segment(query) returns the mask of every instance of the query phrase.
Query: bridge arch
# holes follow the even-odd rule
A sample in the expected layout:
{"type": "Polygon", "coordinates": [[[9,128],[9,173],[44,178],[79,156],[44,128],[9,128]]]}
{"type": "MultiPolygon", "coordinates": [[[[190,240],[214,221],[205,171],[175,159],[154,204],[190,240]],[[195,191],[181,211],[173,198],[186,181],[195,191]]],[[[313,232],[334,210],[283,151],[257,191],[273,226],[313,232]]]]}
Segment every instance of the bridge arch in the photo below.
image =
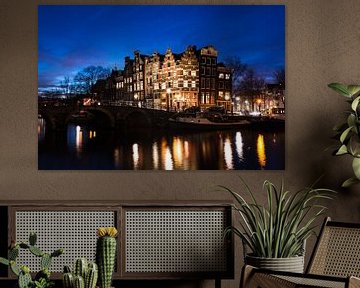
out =
{"type": "MultiPolygon", "coordinates": [[[[116,126],[116,118],[114,114],[114,113],[105,108],[101,107],[88,106],[90,107],[84,107],[80,110],[84,110],[94,115],[95,119],[94,118],[94,122],[98,125],[110,128],[115,128],[116,126]]],[[[67,122],[70,121],[70,115],[67,120],[67,122]]]]}
{"type": "Polygon", "coordinates": [[[148,128],[152,126],[152,121],[153,123],[151,116],[149,113],[142,109],[132,109],[121,115],[119,114],[120,119],[123,124],[127,127],[146,128],[148,128]]]}

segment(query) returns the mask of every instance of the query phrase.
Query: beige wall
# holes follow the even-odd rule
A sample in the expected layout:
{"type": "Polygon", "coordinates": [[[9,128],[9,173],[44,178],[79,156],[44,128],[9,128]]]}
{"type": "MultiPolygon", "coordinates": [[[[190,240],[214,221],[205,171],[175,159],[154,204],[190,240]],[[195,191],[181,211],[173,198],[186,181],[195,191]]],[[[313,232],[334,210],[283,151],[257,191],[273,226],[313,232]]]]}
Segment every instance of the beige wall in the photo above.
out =
{"type": "MultiPolygon", "coordinates": [[[[0,200],[50,199],[85,200],[93,199],[146,200],[212,200],[229,198],[225,194],[209,191],[206,186],[213,183],[226,185],[234,188],[238,186],[237,176],[241,175],[258,192],[258,196],[265,200],[261,187],[263,180],[268,178],[278,184],[284,177],[287,188],[295,190],[309,184],[325,172],[321,185],[339,190],[338,199],[332,203],[328,214],[338,220],[360,222],[360,186],[345,191],[339,188],[341,183],[351,172],[349,159],[332,157],[326,147],[332,144],[332,126],[341,119],[346,105],[342,98],[329,90],[326,84],[336,81],[350,83],[360,82],[360,4],[358,0],[225,1],[230,4],[267,4],[282,3],[286,4],[286,62],[287,84],[286,157],[286,170],[278,172],[266,171],[240,171],[234,172],[214,171],[175,172],[127,171],[37,171],[37,3],[58,3],[59,1],[44,1],[28,0],[20,1],[0,0],[0,161],[0,200]]],[[[237,287],[238,273],[236,281],[226,281],[225,287],[237,287]]],[[[63,1],[61,3],[82,3],[82,1],[63,1]]],[[[240,269],[241,261],[237,260],[236,269],[240,269]]],[[[110,4],[121,3],[120,1],[106,1],[110,4]]],[[[202,2],[197,3],[226,3],[213,1],[202,2]]],[[[96,3],[101,1],[87,1],[87,3],[96,3]]],[[[194,3],[193,0],[180,3],[194,3]]],[[[240,259],[240,252],[235,255],[240,259]]]]}

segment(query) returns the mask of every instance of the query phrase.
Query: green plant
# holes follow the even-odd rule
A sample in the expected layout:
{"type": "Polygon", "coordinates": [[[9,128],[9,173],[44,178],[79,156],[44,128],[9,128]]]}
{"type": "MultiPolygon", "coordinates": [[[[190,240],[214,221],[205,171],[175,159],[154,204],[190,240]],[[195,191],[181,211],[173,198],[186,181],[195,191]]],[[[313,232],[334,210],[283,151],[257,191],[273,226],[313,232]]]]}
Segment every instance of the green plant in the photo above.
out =
{"type": "Polygon", "coordinates": [[[10,247],[8,253],[8,259],[0,257],[0,263],[9,266],[12,271],[18,278],[18,288],[48,288],[53,286],[53,282],[49,279],[51,274],[49,270],[53,257],[57,257],[64,253],[63,249],[58,249],[50,254],[44,252],[36,246],[37,238],[36,233],[30,233],[29,239],[29,243],[20,242],[18,243],[13,242],[10,247]],[[30,274],[30,270],[28,266],[24,265],[19,267],[19,266],[16,262],[20,249],[24,249],[27,250],[34,255],[41,258],[40,263],[41,270],[35,275],[35,279],[33,280],[30,274]]]}
{"type": "Polygon", "coordinates": [[[347,98],[347,102],[350,104],[351,108],[347,113],[348,114],[346,122],[333,128],[338,134],[340,145],[333,154],[338,155],[344,155],[348,154],[353,158],[352,163],[353,172],[355,177],[352,177],[343,182],[342,186],[346,187],[350,186],[354,184],[360,183],[360,137],[360,109],[359,105],[360,97],[360,85],[346,85],[338,83],[332,83],[327,86],[329,87],[341,95],[347,98]]]}
{"type": "Polygon", "coordinates": [[[291,193],[284,190],[283,182],[279,190],[268,179],[264,182],[263,187],[266,191],[267,195],[267,201],[266,206],[261,205],[255,198],[253,193],[242,179],[246,192],[251,198],[250,202],[246,201],[241,195],[226,187],[219,186],[228,192],[235,198],[236,202],[232,207],[240,214],[240,228],[234,227],[230,227],[226,229],[225,234],[232,232],[243,240],[243,243],[249,247],[253,256],[271,258],[286,258],[301,255],[303,245],[305,240],[313,233],[316,226],[314,223],[317,218],[324,213],[326,208],[316,202],[321,199],[332,199],[331,195],[334,191],[327,189],[323,189],[305,188],[295,193],[291,193]]]}
{"type": "Polygon", "coordinates": [[[98,237],[97,241],[96,254],[97,263],[99,268],[99,283],[101,288],[110,288],[112,279],[112,275],[114,270],[116,251],[116,237],[118,232],[115,227],[102,227],[97,229],[97,233],[98,237]]]}
{"type": "Polygon", "coordinates": [[[64,267],[63,280],[63,288],[95,288],[97,283],[98,275],[98,269],[97,264],[92,262],[88,263],[87,259],[83,258],[78,258],[74,264],[74,273],[72,273],[70,268],[67,266],[64,267]]]}

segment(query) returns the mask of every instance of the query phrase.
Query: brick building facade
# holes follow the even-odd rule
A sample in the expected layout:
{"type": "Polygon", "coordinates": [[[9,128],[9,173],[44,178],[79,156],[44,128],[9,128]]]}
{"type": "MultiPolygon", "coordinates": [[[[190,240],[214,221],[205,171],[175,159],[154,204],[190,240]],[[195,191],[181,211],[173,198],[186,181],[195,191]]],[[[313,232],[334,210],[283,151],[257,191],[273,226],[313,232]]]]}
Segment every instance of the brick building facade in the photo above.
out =
{"type": "Polygon", "coordinates": [[[101,100],[116,101],[129,101],[133,104],[141,106],[151,107],[159,109],[180,111],[186,108],[196,106],[202,109],[216,105],[225,107],[230,112],[232,99],[231,70],[217,61],[218,51],[212,46],[207,46],[197,50],[195,46],[188,46],[184,52],[179,54],[174,53],[168,48],[164,55],[156,52],[151,55],[144,55],[137,51],[134,52],[134,58],[125,57],[125,61],[124,70],[120,70],[114,69],[111,74],[105,81],[105,88],[102,92],[97,91],[98,96],[101,100]]]}

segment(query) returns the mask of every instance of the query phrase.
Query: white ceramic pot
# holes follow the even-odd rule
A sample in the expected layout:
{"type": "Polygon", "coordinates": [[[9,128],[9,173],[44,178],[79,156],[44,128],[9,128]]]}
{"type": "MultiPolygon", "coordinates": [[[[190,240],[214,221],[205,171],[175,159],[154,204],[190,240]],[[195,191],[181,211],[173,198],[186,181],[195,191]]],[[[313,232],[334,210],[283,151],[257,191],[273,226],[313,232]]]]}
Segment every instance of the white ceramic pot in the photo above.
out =
{"type": "Polygon", "coordinates": [[[302,273],[304,272],[304,256],[298,256],[286,258],[271,258],[255,257],[250,255],[246,255],[245,259],[245,263],[252,266],[264,269],[266,269],[278,271],[282,271],[302,273]]]}

